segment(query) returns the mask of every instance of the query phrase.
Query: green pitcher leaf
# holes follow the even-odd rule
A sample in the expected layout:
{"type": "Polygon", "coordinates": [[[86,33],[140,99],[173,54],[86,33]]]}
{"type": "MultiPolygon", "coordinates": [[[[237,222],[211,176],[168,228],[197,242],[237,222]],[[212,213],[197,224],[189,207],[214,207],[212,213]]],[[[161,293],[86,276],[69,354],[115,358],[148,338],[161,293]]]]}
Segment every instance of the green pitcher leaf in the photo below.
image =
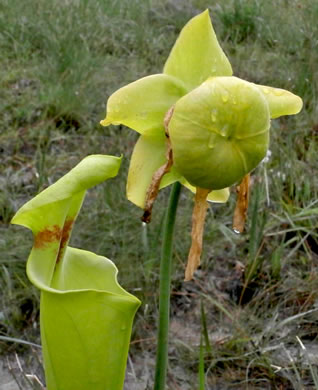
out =
{"type": "Polygon", "coordinates": [[[133,129],[142,134],[157,133],[164,130],[163,122],[165,114],[169,109],[186,91],[181,82],[170,76],[162,74],[157,74],[142,78],[121,88],[113,94],[112,94],[107,103],[107,114],[105,119],[100,122],[103,126],[107,126],[111,124],[123,124],[133,129]]]}
{"type": "Polygon", "coordinates": [[[164,66],[164,73],[173,76],[182,80],[187,87],[188,91],[198,86],[208,78],[216,76],[232,76],[232,69],[231,65],[219,44],[212,26],[208,10],[206,10],[189,21],[182,30],[164,66]]]}
{"type": "Polygon", "coordinates": [[[93,155],[85,158],[73,169],[54,184],[43,191],[23,206],[12,219],[11,223],[22,225],[32,230],[34,237],[34,241],[32,261],[28,261],[27,266],[28,277],[38,288],[49,287],[52,279],[55,266],[63,256],[63,252],[68,242],[73,224],[79,211],[87,189],[107,179],[117,175],[121,162],[121,158],[111,156],[97,155],[93,155]],[[43,258],[46,259],[44,263],[43,258]]]}
{"type": "Polygon", "coordinates": [[[53,284],[55,291],[43,290],[41,296],[41,332],[48,390],[82,390],[91,389],[102,390],[106,389],[115,390],[121,390],[123,386],[128,351],[133,318],[140,303],[137,299],[122,289],[117,282],[117,270],[114,264],[108,259],[83,250],[67,247],[60,272],[53,284]]]}
{"type": "Polygon", "coordinates": [[[12,222],[30,228],[34,235],[34,244],[27,263],[27,274],[32,283],[41,290],[41,333],[47,390],[85,390],[89,389],[104,390],[122,390],[129,343],[134,314],[140,304],[139,300],[120,287],[117,281],[117,270],[114,264],[106,258],[86,251],[67,246],[73,225],[81,206],[87,189],[107,179],[117,175],[121,162],[121,158],[109,156],[95,155],[86,158],[67,174],[22,207],[13,218],[12,222]]]}
{"type": "Polygon", "coordinates": [[[121,158],[117,157],[102,155],[92,155],[85,158],[75,167],[68,173],[61,178],[56,183],[43,191],[19,209],[11,221],[14,224],[24,225],[32,230],[37,231],[42,227],[45,216],[37,212],[42,207],[52,203],[69,199],[76,194],[79,194],[107,179],[114,177],[117,175],[121,162],[121,158]]]}
{"type": "Polygon", "coordinates": [[[261,91],[264,95],[269,105],[270,113],[272,119],[277,118],[284,115],[293,115],[298,114],[301,110],[303,105],[302,100],[299,96],[295,95],[287,90],[276,88],[260,85],[255,84],[261,91]]]}

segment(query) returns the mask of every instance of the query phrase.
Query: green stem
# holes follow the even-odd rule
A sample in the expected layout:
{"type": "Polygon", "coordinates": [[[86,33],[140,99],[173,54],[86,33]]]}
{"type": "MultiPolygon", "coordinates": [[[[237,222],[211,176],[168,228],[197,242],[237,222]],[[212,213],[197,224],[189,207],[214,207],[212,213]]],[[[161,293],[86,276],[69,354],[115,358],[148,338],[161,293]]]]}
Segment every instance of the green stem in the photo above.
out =
{"type": "Polygon", "coordinates": [[[165,390],[168,356],[168,336],[169,328],[170,306],[171,265],[173,237],[176,213],[181,187],[180,183],[176,182],[173,186],[171,190],[168,207],[166,212],[163,235],[160,270],[160,280],[159,313],[159,320],[157,340],[157,351],[155,377],[154,390],[165,390]]]}

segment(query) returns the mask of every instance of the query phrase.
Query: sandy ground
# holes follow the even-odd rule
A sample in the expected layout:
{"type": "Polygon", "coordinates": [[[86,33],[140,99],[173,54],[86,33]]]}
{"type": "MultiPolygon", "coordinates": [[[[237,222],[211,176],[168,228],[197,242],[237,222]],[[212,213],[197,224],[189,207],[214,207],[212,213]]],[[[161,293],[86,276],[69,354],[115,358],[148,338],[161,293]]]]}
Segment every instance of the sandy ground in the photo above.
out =
{"type": "MultiPolygon", "coordinates": [[[[25,378],[26,372],[21,370],[18,363],[13,356],[9,363],[5,360],[0,360],[0,390],[31,390],[35,389],[41,390],[43,389],[40,385],[36,383],[36,380],[28,379],[32,382],[32,386],[28,384],[25,378]]],[[[127,373],[124,388],[124,390],[135,390],[146,389],[150,375],[151,374],[144,371],[141,375],[140,368],[138,367],[142,365],[144,369],[145,362],[132,363],[131,361],[128,361],[127,373]]]]}
{"type": "Polygon", "coordinates": [[[0,361],[0,390],[20,390],[16,382],[13,377],[10,373],[8,369],[4,366],[4,363],[0,361]]]}

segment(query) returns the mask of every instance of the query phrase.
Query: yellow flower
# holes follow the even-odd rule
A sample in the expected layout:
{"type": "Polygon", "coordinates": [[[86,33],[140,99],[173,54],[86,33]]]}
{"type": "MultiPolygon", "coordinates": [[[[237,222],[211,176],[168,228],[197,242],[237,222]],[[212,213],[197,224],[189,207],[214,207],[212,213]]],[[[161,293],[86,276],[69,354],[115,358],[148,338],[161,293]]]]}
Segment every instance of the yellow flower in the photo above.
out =
{"type": "MultiPolygon", "coordinates": [[[[229,193],[226,187],[233,184],[254,168],[265,155],[268,145],[269,118],[298,113],[303,105],[300,98],[285,90],[256,85],[233,77],[231,65],[219,44],[212,26],[208,9],[189,21],[181,32],[164,66],[163,73],[144,77],[116,91],[108,100],[106,118],[100,123],[104,126],[122,124],[140,133],[140,137],[134,149],[130,164],[127,185],[127,198],[140,207],[144,207],[146,194],[154,173],[166,161],[166,141],[164,125],[164,118],[168,110],[176,104],[169,128],[172,144],[174,164],[169,173],[165,174],[160,184],[161,188],[178,181],[194,191],[189,181],[196,185],[195,175],[200,176],[200,169],[208,177],[208,171],[214,172],[222,166],[224,157],[228,156],[229,150],[211,146],[222,139],[222,128],[243,125],[247,123],[251,124],[251,132],[263,131],[263,141],[257,158],[242,158],[247,148],[242,153],[239,149],[234,157],[227,160],[226,170],[231,177],[217,188],[205,187],[213,190],[209,195],[209,201],[226,202],[229,193]],[[242,168],[239,175],[235,175],[233,161],[238,155],[241,161],[248,160],[242,168]],[[237,109],[250,102],[252,107],[237,117],[237,109]],[[262,129],[257,130],[260,112],[263,117],[262,129]],[[201,122],[209,121],[201,135],[202,123],[199,123],[198,114],[201,122]],[[218,125],[223,127],[217,130],[218,125]],[[239,123],[234,123],[237,118],[239,123]]],[[[223,169],[218,175],[225,178],[223,169]]]]}
{"type": "Polygon", "coordinates": [[[140,137],[134,149],[130,164],[127,185],[127,198],[145,211],[143,219],[149,223],[152,205],[158,190],[176,181],[180,182],[196,194],[193,216],[192,241],[186,273],[186,280],[191,279],[194,271],[199,265],[202,246],[203,225],[207,207],[206,200],[217,202],[226,202],[229,195],[228,187],[242,181],[238,205],[235,212],[234,225],[240,232],[244,226],[248,197],[248,175],[266,155],[269,143],[270,119],[285,115],[297,114],[302,108],[302,99],[288,91],[254,84],[232,76],[231,65],[219,44],[212,26],[208,9],[189,21],[181,32],[165,64],[162,74],[157,74],[142,78],[116,91],[108,100],[106,118],[100,123],[105,126],[112,124],[123,124],[140,133],[140,137]]]}

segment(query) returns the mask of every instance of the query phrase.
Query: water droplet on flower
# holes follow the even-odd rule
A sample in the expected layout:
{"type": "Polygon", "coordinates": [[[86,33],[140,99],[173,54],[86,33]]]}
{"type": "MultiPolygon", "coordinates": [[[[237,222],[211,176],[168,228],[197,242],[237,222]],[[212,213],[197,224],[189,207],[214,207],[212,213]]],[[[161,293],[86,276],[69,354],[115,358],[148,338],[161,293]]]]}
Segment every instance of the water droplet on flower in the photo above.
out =
{"type": "Polygon", "coordinates": [[[217,115],[218,111],[216,108],[212,109],[211,116],[211,118],[212,122],[216,122],[217,119],[217,115]]]}
{"type": "Polygon", "coordinates": [[[262,163],[268,163],[268,162],[270,159],[272,153],[271,150],[267,150],[266,156],[265,156],[261,162],[262,163]]]}
{"type": "Polygon", "coordinates": [[[140,115],[138,115],[141,120],[143,120],[147,119],[147,115],[148,116],[146,111],[143,111],[138,114],[140,115]]]}
{"type": "Polygon", "coordinates": [[[227,102],[229,98],[228,95],[222,95],[222,100],[225,104],[227,102]]]}
{"type": "Polygon", "coordinates": [[[233,231],[234,233],[239,234],[241,233],[239,230],[234,228],[233,231]]]}
{"type": "Polygon", "coordinates": [[[213,132],[210,136],[208,144],[208,148],[211,149],[213,149],[215,147],[216,139],[217,135],[214,133],[213,132]]]}
{"type": "Polygon", "coordinates": [[[228,135],[229,129],[229,124],[225,124],[221,129],[220,132],[223,137],[226,137],[228,135]]]}
{"type": "Polygon", "coordinates": [[[283,95],[283,91],[278,89],[276,89],[275,88],[274,93],[276,96],[280,96],[283,95]]]}

